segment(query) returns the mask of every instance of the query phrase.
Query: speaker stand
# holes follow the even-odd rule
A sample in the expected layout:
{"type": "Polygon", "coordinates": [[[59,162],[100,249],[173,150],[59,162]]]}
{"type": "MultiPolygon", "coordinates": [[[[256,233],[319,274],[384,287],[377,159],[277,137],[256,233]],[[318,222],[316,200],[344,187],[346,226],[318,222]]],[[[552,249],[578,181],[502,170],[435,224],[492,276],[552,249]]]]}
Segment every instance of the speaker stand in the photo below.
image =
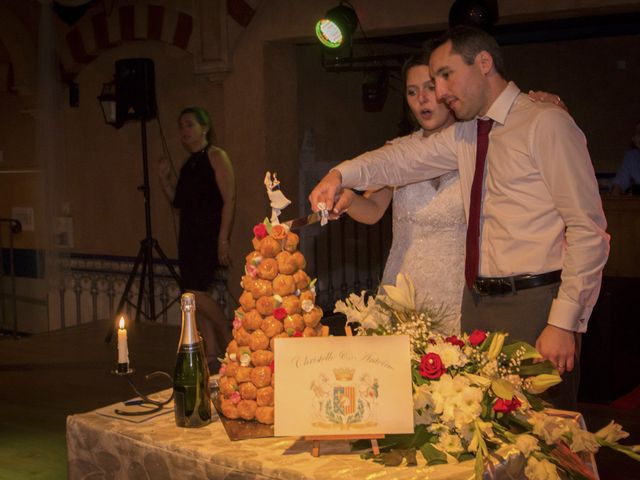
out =
{"type": "Polygon", "coordinates": [[[140,315],[144,315],[148,319],[154,321],[179,300],[179,296],[175,298],[163,309],[156,314],[155,303],[154,274],[154,265],[153,256],[155,251],[162,262],[167,268],[182,292],[182,284],[181,279],[170,261],[161,248],[157,240],[153,238],[151,219],[151,201],[149,181],[146,124],[146,118],[140,118],[141,128],[143,171],[143,185],[137,188],[143,193],[145,208],[145,222],[146,236],[141,241],[137,256],[116,310],[115,318],[106,335],[105,342],[110,343],[113,333],[117,330],[119,318],[122,314],[125,304],[129,304],[135,307],[135,322],[139,323],[140,315]],[[129,300],[130,291],[138,274],[138,269],[141,269],[137,300],[135,304],[129,300]],[[146,284],[149,298],[148,307],[148,312],[143,309],[143,301],[146,284]]]}

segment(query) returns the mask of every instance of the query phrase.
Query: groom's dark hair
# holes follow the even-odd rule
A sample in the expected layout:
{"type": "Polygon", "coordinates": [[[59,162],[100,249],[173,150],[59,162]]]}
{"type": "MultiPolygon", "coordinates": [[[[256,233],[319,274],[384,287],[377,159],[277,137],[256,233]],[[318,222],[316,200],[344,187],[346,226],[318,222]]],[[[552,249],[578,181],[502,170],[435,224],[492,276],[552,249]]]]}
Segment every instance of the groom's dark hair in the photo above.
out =
{"type": "Polygon", "coordinates": [[[506,73],[503,56],[500,48],[495,38],[479,28],[461,25],[452,28],[447,31],[435,41],[434,49],[451,40],[452,48],[452,52],[459,54],[468,65],[473,64],[478,53],[482,51],[486,51],[492,56],[495,69],[502,77],[506,79],[506,73]]]}

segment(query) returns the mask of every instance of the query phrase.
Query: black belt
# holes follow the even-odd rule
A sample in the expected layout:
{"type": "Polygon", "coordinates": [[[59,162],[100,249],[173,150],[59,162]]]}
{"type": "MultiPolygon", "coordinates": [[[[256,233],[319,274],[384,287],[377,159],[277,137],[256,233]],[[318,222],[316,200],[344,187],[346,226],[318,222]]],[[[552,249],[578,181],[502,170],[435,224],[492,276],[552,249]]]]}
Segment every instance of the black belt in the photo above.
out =
{"type": "Polygon", "coordinates": [[[536,275],[520,275],[508,277],[478,277],[473,284],[473,291],[480,295],[502,295],[515,292],[521,290],[557,283],[561,280],[561,270],[558,270],[536,275]]]}

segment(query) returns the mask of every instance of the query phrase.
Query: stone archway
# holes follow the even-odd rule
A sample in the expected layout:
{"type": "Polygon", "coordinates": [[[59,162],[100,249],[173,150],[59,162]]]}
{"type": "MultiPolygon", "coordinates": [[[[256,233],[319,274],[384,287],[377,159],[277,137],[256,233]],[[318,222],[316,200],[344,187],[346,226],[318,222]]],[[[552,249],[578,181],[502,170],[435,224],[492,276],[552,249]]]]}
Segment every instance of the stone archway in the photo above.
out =
{"type": "Polygon", "coordinates": [[[85,65],[89,64],[103,52],[126,42],[146,40],[164,42],[193,53],[194,47],[192,40],[195,21],[193,15],[169,9],[161,5],[130,5],[121,6],[109,15],[102,12],[87,15],[72,28],[62,34],[58,41],[58,49],[64,78],[74,78],[85,65]]]}
{"type": "Polygon", "coordinates": [[[58,41],[60,57],[64,76],[69,79],[74,77],[80,70],[103,52],[126,42],[147,40],[163,42],[180,48],[192,54],[194,58],[194,74],[224,74],[230,70],[229,46],[234,44],[252,19],[255,9],[243,0],[195,0],[191,13],[167,7],[160,2],[156,3],[133,2],[124,4],[108,14],[102,11],[90,12],[75,26],[62,34],[58,41]]]}

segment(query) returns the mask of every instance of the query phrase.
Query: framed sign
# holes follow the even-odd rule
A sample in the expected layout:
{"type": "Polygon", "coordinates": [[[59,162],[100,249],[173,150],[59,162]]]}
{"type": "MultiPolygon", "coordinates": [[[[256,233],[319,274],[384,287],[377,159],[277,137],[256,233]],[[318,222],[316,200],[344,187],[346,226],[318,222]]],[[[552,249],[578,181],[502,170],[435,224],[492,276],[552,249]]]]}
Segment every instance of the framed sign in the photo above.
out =
{"type": "Polygon", "coordinates": [[[275,415],[274,434],[279,436],[347,435],[413,433],[413,407],[409,341],[408,336],[352,336],[354,337],[276,338],[274,351],[275,357],[275,415]]]}

